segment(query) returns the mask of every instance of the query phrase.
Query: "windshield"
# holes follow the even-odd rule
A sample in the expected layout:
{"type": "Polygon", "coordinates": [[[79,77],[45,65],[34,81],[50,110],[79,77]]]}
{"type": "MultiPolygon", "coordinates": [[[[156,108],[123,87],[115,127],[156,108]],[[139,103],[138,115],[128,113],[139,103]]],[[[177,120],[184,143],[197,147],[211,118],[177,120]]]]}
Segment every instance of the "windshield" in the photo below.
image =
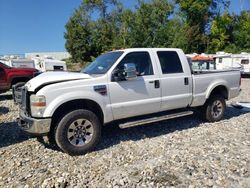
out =
{"type": "Polygon", "coordinates": [[[93,62],[84,69],[81,70],[82,73],[91,74],[105,74],[112,66],[118,59],[123,53],[122,51],[117,51],[115,52],[111,52],[103,54],[96,58],[94,62],[93,62]]]}

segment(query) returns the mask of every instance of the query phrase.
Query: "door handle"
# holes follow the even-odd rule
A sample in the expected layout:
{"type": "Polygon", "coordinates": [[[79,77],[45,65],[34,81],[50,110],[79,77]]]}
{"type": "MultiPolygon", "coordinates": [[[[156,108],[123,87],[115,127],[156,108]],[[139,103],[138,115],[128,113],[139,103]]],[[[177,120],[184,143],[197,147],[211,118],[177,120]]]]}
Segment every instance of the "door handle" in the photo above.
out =
{"type": "Polygon", "coordinates": [[[160,88],[160,81],[159,80],[155,80],[155,88],[160,88]]]}
{"type": "Polygon", "coordinates": [[[189,80],[186,76],[184,79],[184,85],[189,85],[189,80]]]}
{"type": "Polygon", "coordinates": [[[149,81],[150,84],[154,84],[155,86],[155,88],[160,88],[160,81],[158,80],[152,80],[154,81],[149,81]]]}

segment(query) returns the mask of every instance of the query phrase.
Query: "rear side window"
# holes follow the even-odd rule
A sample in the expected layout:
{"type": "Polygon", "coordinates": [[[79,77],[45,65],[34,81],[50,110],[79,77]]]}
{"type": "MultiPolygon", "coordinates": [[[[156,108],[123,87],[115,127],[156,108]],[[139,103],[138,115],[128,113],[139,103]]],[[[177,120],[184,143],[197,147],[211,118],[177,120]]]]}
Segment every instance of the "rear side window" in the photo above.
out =
{"type": "Polygon", "coordinates": [[[182,65],[178,55],[177,52],[173,51],[161,51],[157,52],[158,57],[160,61],[162,72],[164,74],[179,73],[183,73],[182,65]]]}

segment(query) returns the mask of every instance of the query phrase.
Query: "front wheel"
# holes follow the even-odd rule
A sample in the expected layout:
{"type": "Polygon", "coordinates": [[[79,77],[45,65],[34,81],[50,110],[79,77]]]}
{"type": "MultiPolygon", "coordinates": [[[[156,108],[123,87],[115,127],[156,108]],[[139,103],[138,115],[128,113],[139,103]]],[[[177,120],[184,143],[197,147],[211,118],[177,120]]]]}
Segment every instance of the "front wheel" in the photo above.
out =
{"type": "Polygon", "coordinates": [[[56,128],[55,133],[55,140],[58,146],[65,152],[71,155],[81,155],[86,153],[92,150],[97,144],[100,139],[101,135],[101,124],[97,116],[92,112],[87,110],[81,110],[76,110],[72,111],[69,113],[61,120],[56,128]]]}
{"type": "Polygon", "coordinates": [[[216,96],[211,96],[205,104],[204,103],[203,110],[203,119],[204,119],[209,122],[213,122],[221,120],[224,116],[224,114],[226,106],[225,99],[223,97],[215,95],[216,96]]]}

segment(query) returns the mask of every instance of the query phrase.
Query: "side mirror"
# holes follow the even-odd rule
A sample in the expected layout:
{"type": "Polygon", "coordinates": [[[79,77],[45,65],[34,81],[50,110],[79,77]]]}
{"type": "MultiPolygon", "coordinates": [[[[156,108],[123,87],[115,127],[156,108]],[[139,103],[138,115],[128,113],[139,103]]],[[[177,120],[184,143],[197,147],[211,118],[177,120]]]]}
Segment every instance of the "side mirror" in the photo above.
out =
{"type": "Polygon", "coordinates": [[[124,69],[125,79],[128,80],[132,80],[137,78],[137,74],[136,67],[134,63],[128,63],[124,64],[124,69]]]}

